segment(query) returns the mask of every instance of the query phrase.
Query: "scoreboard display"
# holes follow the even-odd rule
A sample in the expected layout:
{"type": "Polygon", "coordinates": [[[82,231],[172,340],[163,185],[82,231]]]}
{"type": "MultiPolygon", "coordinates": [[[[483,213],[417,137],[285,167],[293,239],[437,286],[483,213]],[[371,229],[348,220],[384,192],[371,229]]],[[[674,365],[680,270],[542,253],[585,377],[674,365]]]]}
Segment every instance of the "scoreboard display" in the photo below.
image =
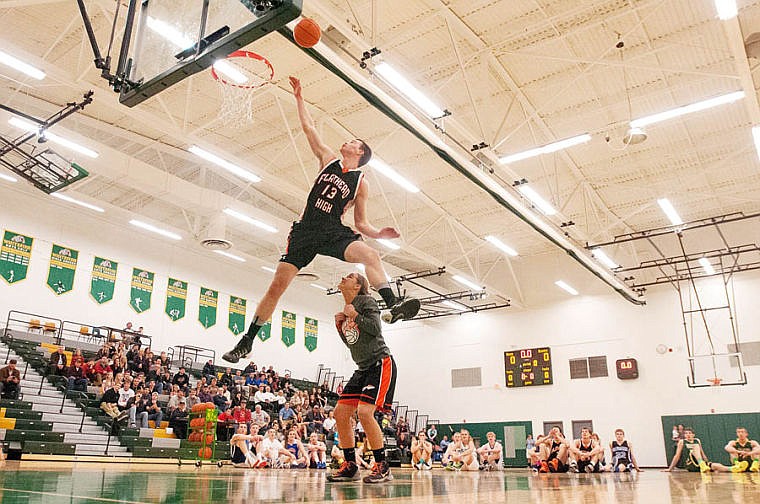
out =
{"type": "Polygon", "coordinates": [[[553,383],[552,368],[550,348],[546,347],[508,351],[504,352],[505,366],[506,384],[507,388],[528,386],[549,385],[553,383]]]}
{"type": "Polygon", "coordinates": [[[638,367],[637,360],[633,358],[627,358],[625,359],[620,359],[616,361],[616,367],[617,377],[622,380],[635,379],[639,377],[638,367]]]}

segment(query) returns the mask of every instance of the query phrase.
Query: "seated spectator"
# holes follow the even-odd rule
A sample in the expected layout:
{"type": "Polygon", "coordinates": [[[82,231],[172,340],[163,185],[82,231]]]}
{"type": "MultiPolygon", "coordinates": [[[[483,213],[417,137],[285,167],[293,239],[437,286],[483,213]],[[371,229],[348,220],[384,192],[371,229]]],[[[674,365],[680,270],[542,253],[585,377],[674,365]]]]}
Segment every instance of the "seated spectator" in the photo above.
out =
{"type": "Polygon", "coordinates": [[[209,382],[212,377],[216,377],[216,371],[215,366],[213,363],[213,359],[209,359],[207,363],[203,367],[202,372],[202,376],[206,378],[209,382]]]}
{"type": "Polygon", "coordinates": [[[245,379],[242,374],[242,371],[238,369],[233,377],[233,384],[232,388],[236,391],[242,393],[244,384],[245,383],[245,379]]]}
{"type": "Polygon", "coordinates": [[[285,375],[281,377],[279,377],[279,385],[278,389],[284,391],[288,389],[292,386],[289,373],[285,373],[285,375]]]}
{"type": "Polygon", "coordinates": [[[413,467],[418,470],[428,470],[432,469],[432,460],[433,444],[428,439],[425,431],[421,429],[416,438],[413,439],[411,444],[412,464],[413,467]]]}
{"type": "Polygon", "coordinates": [[[503,470],[503,464],[502,455],[503,451],[501,443],[496,440],[496,436],[494,432],[487,432],[487,442],[482,445],[476,450],[480,460],[480,468],[484,470],[503,470]]]}
{"type": "Polygon", "coordinates": [[[437,437],[438,433],[435,424],[430,424],[426,434],[428,440],[435,445],[437,442],[437,437]]]}
{"type": "Polygon", "coordinates": [[[120,396],[119,391],[120,387],[114,383],[112,387],[106,390],[101,397],[100,409],[104,411],[108,415],[113,418],[119,417],[120,411],[117,404],[120,396]]]}
{"type": "Polygon", "coordinates": [[[219,379],[219,385],[226,385],[229,390],[234,386],[234,379],[232,371],[230,367],[227,367],[225,371],[219,379]]]}
{"type": "Polygon", "coordinates": [[[80,361],[72,359],[73,363],[68,369],[68,382],[67,389],[86,392],[88,383],[87,377],[80,361]]]}
{"type": "Polygon", "coordinates": [[[137,413],[139,418],[138,427],[143,428],[148,428],[150,419],[155,422],[155,428],[160,428],[164,416],[158,401],[158,393],[154,392],[149,396],[145,396],[137,405],[137,413]]]}
{"type": "Polygon", "coordinates": [[[283,407],[279,411],[278,416],[280,424],[282,430],[290,430],[290,427],[295,423],[296,417],[296,413],[291,407],[289,402],[286,402],[283,407]]]}
{"type": "Polygon", "coordinates": [[[190,389],[188,396],[186,398],[186,404],[188,411],[192,411],[192,408],[196,405],[202,402],[196,393],[195,389],[190,389]]]}
{"type": "Polygon", "coordinates": [[[314,432],[318,434],[324,434],[323,423],[325,419],[323,414],[321,411],[320,406],[316,405],[307,413],[305,420],[307,423],[307,434],[309,435],[314,432]]]}
{"type": "Polygon", "coordinates": [[[180,400],[185,399],[184,394],[178,389],[172,389],[169,399],[167,403],[167,410],[169,413],[178,407],[180,400]]]}
{"type": "Polygon", "coordinates": [[[162,363],[162,366],[167,368],[168,370],[170,366],[170,364],[169,359],[165,351],[162,351],[159,357],[162,363]]]}
{"type": "Polygon", "coordinates": [[[119,410],[123,412],[126,411],[129,417],[129,425],[134,426],[136,422],[135,418],[136,412],[136,407],[134,403],[135,391],[131,388],[131,384],[129,380],[125,379],[121,388],[118,390],[119,396],[117,403],[119,410]]]}
{"type": "Polygon", "coordinates": [[[242,399],[240,404],[232,409],[232,417],[236,423],[252,424],[252,412],[247,407],[247,399],[242,399]]]}
{"type": "Polygon", "coordinates": [[[113,388],[115,381],[114,375],[110,372],[105,375],[99,387],[99,392],[102,396],[105,392],[110,389],[113,388]]]}
{"type": "Polygon", "coordinates": [[[316,433],[312,433],[309,438],[309,442],[305,446],[308,454],[309,468],[314,469],[326,469],[326,444],[320,441],[316,433]]]}
{"type": "Polygon", "coordinates": [[[256,374],[258,370],[256,365],[254,361],[250,361],[248,365],[244,368],[243,373],[246,376],[252,373],[256,374]]]}
{"type": "Polygon", "coordinates": [[[203,402],[213,402],[213,396],[210,391],[210,387],[207,385],[203,385],[198,394],[199,399],[203,402]]]}
{"type": "Polygon", "coordinates": [[[328,412],[323,424],[323,428],[326,436],[329,437],[333,432],[335,428],[336,423],[336,419],[334,417],[334,410],[332,409],[328,412]]]}
{"type": "Polygon", "coordinates": [[[253,400],[254,404],[263,406],[266,402],[265,387],[263,384],[258,386],[258,390],[254,393],[253,400]]]}
{"type": "Polygon", "coordinates": [[[437,450],[434,454],[434,459],[437,461],[442,461],[442,459],[447,450],[449,445],[450,445],[450,441],[447,435],[443,435],[442,439],[437,446],[437,450]]]}
{"type": "Polygon", "coordinates": [[[108,357],[103,356],[96,362],[92,368],[91,379],[93,383],[98,386],[101,385],[106,374],[111,374],[111,376],[115,376],[115,374],[109,363],[108,357]]]}
{"type": "Polygon", "coordinates": [[[156,389],[160,395],[166,395],[170,394],[172,387],[172,383],[170,374],[168,371],[164,371],[162,375],[159,378],[156,383],[156,389]]]}
{"type": "Polygon", "coordinates": [[[252,423],[258,425],[260,429],[266,428],[269,424],[271,420],[270,416],[267,412],[263,411],[260,404],[257,404],[252,414],[252,423]]]}
{"type": "Polygon", "coordinates": [[[174,433],[178,439],[187,439],[188,419],[188,411],[186,407],[186,402],[184,398],[180,398],[178,405],[170,414],[169,419],[169,427],[173,429],[174,433]]]}
{"type": "Polygon", "coordinates": [[[20,373],[16,366],[17,362],[16,359],[9,359],[9,365],[0,369],[0,396],[3,398],[16,400],[18,398],[20,387],[20,373]]]}
{"type": "Polygon", "coordinates": [[[294,455],[283,447],[282,443],[277,438],[277,432],[273,429],[269,429],[266,436],[261,443],[261,451],[260,456],[264,458],[270,467],[279,468],[296,461],[294,455]]]}
{"type": "Polygon", "coordinates": [[[177,385],[186,395],[189,384],[189,375],[187,375],[185,371],[185,367],[180,367],[178,373],[173,376],[172,383],[173,385],[177,385]]]}
{"type": "Polygon", "coordinates": [[[254,453],[254,447],[262,441],[263,437],[258,434],[258,428],[254,425],[249,436],[247,433],[248,429],[247,424],[239,424],[236,432],[230,440],[232,451],[231,459],[232,463],[235,467],[242,467],[255,468],[261,466],[261,459],[254,453]]]}
{"type": "Polygon", "coordinates": [[[396,427],[396,434],[398,447],[403,451],[409,449],[410,445],[410,438],[408,426],[404,417],[398,419],[396,427]]]}
{"type": "Polygon", "coordinates": [[[80,349],[76,348],[71,358],[71,363],[70,361],[69,366],[71,366],[78,362],[80,366],[80,367],[84,367],[85,361],[85,360],[80,349]]]}
{"type": "Polygon", "coordinates": [[[284,447],[292,456],[292,460],[285,462],[286,466],[288,463],[291,467],[300,468],[306,468],[308,465],[308,454],[295,430],[288,430],[286,441],[284,447]]]}
{"type": "Polygon", "coordinates": [[[65,349],[63,346],[59,346],[55,352],[51,353],[49,360],[48,373],[51,375],[62,376],[66,376],[67,368],[67,357],[65,353],[65,349]]]}
{"type": "Polygon", "coordinates": [[[255,384],[256,378],[256,373],[249,373],[246,378],[244,383],[246,394],[249,399],[252,399],[254,395],[257,391],[259,387],[255,384]]]}
{"type": "Polygon", "coordinates": [[[232,395],[231,398],[231,408],[233,408],[240,405],[241,400],[246,399],[242,396],[241,392],[236,390],[232,395]]]}
{"type": "Polygon", "coordinates": [[[228,409],[230,405],[230,401],[224,396],[223,391],[215,387],[211,388],[212,397],[212,401],[216,407],[220,412],[224,412],[228,409]]]}

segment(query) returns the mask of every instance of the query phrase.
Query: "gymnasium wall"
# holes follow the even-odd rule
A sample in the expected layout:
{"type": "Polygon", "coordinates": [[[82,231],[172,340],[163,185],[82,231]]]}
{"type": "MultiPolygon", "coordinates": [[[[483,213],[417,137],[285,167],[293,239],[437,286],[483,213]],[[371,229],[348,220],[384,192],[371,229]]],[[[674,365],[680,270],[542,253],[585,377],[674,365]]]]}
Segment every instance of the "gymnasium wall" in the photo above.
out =
{"type": "MultiPolygon", "coordinates": [[[[8,229],[34,238],[31,262],[27,279],[10,285],[0,278],[0,317],[4,323],[9,310],[17,310],[95,325],[106,325],[121,328],[128,320],[153,337],[153,347],[160,350],[176,345],[192,345],[217,350],[217,365],[224,365],[220,355],[238,340],[227,327],[229,294],[248,299],[246,322],[250,321],[257,302],[266,290],[272,275],[260,269],[261,263],[248,262],[242,269],[235,262],[204,250],[188,240],[176,242],[139,230],[128,224],[128,217],[121,227],[108,224],[92,212],[72,211],[71,205],[33,194],[29,197],[22,191],[0,187],[0,231],[8,229]],[[52,242],[80,250],[73,292],[58,296],[46,285],[52,242]],[[119,262],[117,281],[113,300],[99,306],[89,295],[94,254],[119,262]],[[129,305],[130,281],[133,266],[155,272],[151,309],[138,315],[129,305]],[[174,323],[164,312],[167,279],[168,275],[189,282],[185,317],[174,323]],[[199,289],[200,285],[220,291],[216,325],[205,330],[198,320],[199,289]]],[[[353,369],[350,357],[335,332],[332,314],[342,307],[339,296],[328,297],[306,284],[295,280],[294,288],[288,291],[277,308],[297,313],[296,343],[287,348],[281,340],[280,310],[275,312],[271,337],[266,342],[256,341],[253,360],[260,365],[274,365],[277,370],[290,369],[296,378],[317,379],[317,364],[329,362],[332,368],[347,373],[353,369]],[[318,319],[318,346],[311,353],[305,348],[303,331],[304,315],[318,319]]]]}
{"type": "MultiPolygon", "coordinates": [[[[746,368],[749,384],[745,386],[692,389],[685,383],[688,369],[681,316],[677,295],[671,287],[649,292],[647,307],[636,307],[615,296],[578,296],[542,309],[528,310],[507,309],[445,318],[423,324],[413,322],[392,327],[386,334],[389,345],[395,352],[399,370],[397,390],[400,401],[444,423],[518,421],[532,418],[534,433],[542,432],[544,421],[563,421],[565,432],[571,432],[571,420],[592,420],[604,443],[610,443],[615,428],[623,428],[635,447],[639,461],[645,465],[665,465],[665,454],[660,416],[757,411],[755,399],[760,391],[760,368],[746,368]],[[554,379],[552,385],[506,389],[503,354],[506,350],[550,346],[552,355],[554,379]],[[570,380],[569,358],[607,355],[609,377],[570,380]],[[451,388],[451,368],[482,367],[482,387],[451,388]],[[633,357],[638,359],[640,378],[621,382],[615,375],[615,359],[633,357]],[[660,354],[655,349],[661,343],[674,351],[660,354]]],[[[744,341],[760,341],[760,312],[756,307],[760,293],[760,276],[747,273],[736,277],[737,321],[744,341]]],[[[722,329],[715,339],[726,341],[722,329]]],[[[750,432],[759,439],[760,432],[750,432]]]]}

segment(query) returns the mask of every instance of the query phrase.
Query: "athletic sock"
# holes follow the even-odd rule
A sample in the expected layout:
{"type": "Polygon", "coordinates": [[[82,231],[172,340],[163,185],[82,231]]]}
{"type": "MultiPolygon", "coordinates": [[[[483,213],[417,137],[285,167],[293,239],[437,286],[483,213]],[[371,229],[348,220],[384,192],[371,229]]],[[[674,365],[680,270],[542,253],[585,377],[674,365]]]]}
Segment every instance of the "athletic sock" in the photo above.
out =
{"type": "Polygon", "coordinates": [[[397,299],[395,295],[387,282],[378,287],[378,292],[382,298],[385,303],[386,308],[390,308],[396,303],[397,299]]]}
{"type": "Polygon", "coordinates": [[[356,461],[355,448],[351,447],[353,448],[341,448],[344,454],[344,460],[347,462],[352,462],[356,463],[356,461]]]}
{"type": "Polygon", "coordinates": [[[255,338],[259,330],[263,327],[264,323],[262,323],[257,315],[255,315],[251,323],[245,336],[251,339],[255,338]]]}
{"type": "Polygon", "coordinates": [[[373,450],[373,453],[376,464],[377,463],[383,462],[385,459],[385,451],[384,447],[379,449],[373,450]]]}

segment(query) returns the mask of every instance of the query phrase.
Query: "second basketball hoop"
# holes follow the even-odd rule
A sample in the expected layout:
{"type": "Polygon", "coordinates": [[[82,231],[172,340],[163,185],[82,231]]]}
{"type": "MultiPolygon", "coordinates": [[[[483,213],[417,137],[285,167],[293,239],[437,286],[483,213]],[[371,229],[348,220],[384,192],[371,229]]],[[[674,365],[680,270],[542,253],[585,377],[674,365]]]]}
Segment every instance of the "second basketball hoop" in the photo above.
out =
{"type": "Polygon", "coordinates": [[[224,124],[232,125],[249,124],[253,122],[252,102],[257,91],[273,81],[274,69],[272,65],[265,57],[250,51],[238,50],[229,55],[226,59],[217,61],[211,68],[212,76],[218,84],[223,99],[219,114],[220,121],[224,124]]]}

